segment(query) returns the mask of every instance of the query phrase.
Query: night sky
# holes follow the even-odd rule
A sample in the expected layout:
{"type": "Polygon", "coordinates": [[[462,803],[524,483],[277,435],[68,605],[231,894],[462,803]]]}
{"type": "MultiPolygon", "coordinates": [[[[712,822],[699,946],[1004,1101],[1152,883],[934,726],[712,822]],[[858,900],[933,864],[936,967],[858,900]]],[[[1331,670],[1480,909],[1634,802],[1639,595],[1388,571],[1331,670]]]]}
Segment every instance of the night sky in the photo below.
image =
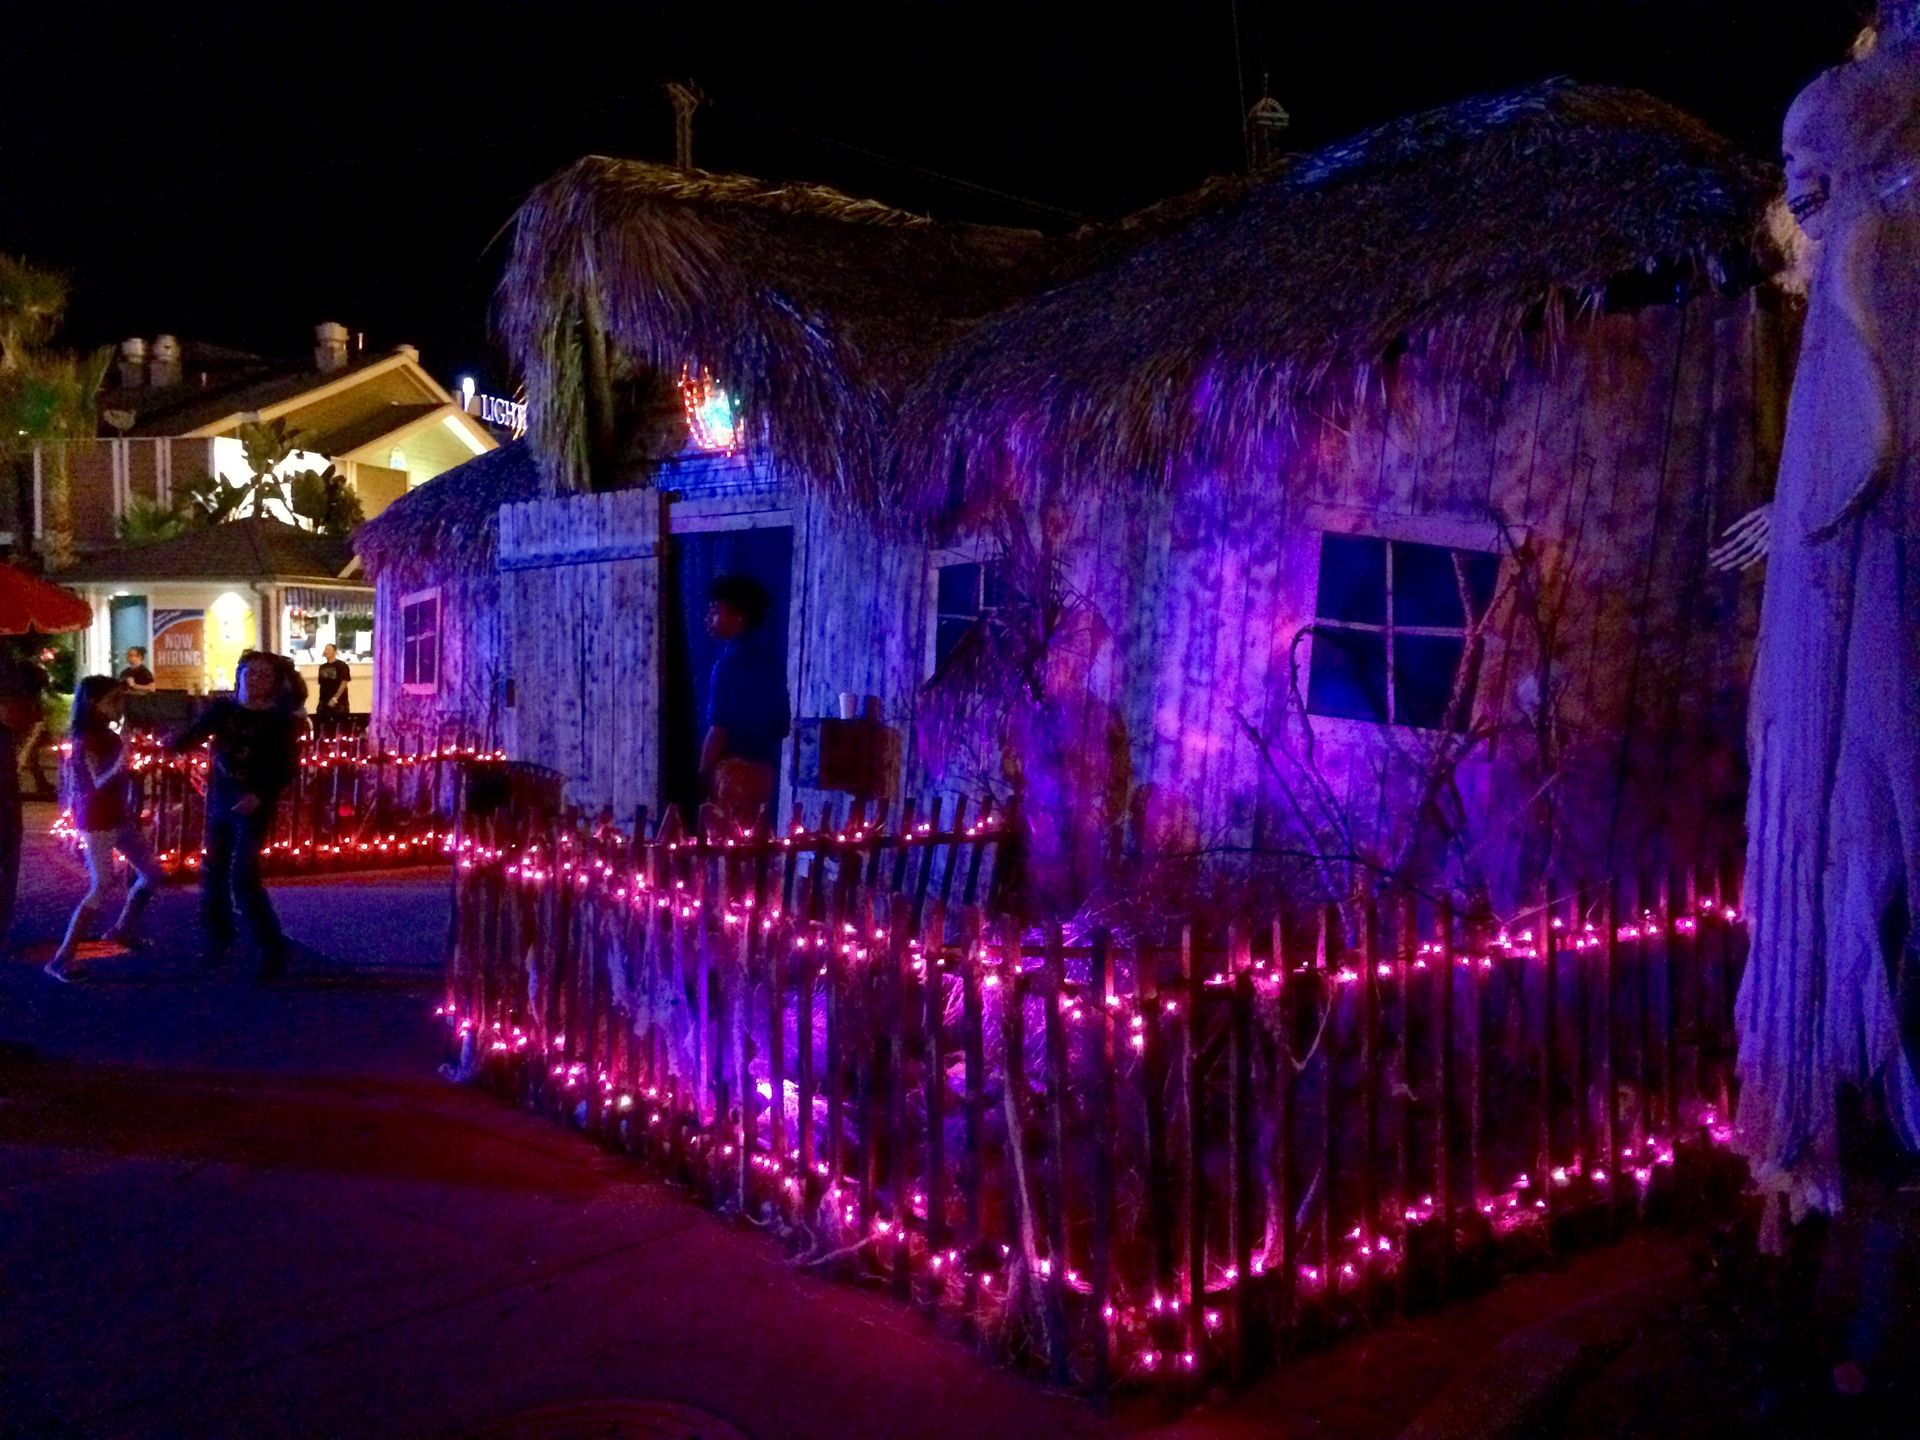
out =
{"type": "Polygon", "coordinates": [[[696,161],[705,167],[824,182],[944,218],[1056,227],[1118,214],[1241,165],[1240,113],[1266,73],[1294,121],[1291,144],[1307,149],[1397,113],[1557,74],[1642,87],[1694,111],[1756,153],[1773,155],[1783,107],[1812,73],[1840,58],[1869,0],[1361,0],[1316,5],[1238,0],[1238,84],[1234,6],[1227,0],[1087,7],[1036,3],[657,5],[642,3],[255,4],[7,0],[0,28],[0,247],[73,272],[72,344],[167,332],[274,354],[302,352],[321,318],[364,330],[373,349],[411,340],[443,379],[465,371],[504,384],[488,338],[488,302],[505,250],[494,239],[530,186],[583,152],[671,159],[673,125],[661,82],[691,77],[712,99],[696,120],[696,161]]]}

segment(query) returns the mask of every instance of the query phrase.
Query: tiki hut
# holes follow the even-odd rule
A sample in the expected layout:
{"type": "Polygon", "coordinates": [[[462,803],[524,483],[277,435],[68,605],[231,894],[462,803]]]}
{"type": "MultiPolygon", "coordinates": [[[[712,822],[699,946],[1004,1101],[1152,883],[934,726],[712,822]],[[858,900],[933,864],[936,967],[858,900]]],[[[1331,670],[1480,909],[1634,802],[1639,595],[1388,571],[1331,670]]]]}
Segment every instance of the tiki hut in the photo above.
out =
{"type": "MultiPolygon", "coordinates": [[[[890,462],[891,420],[907,390],[968,327],[1044,282],[1052,250],[1033,232],[945,224],[825,189],[592,157],[569,167],[532,193],[521,210],[498,302],[499,327],[531,397],[530,439],[555,499],[510,509],[501,521],[505,662],[516,692],[507,727],[514,753],[573,777],[573,799],[619,812],[695,800],[694,754],[713,652],[703,626],[708,582],[721,571],[749,574],[775,597],[767,630],[784,652],[797,716],[836,716],[841,693],[881,696],[895,738],[907,729],[926,660],[917,621],[928,612],[928,561],[890,462]],[[611,692],[620,703],[603,715],[577,697],[611,692]]],[[[812,762],[796,748],[787,767],[787,799],[812,762]]],[[[817,739],[818,728],[801,726],[795,746],[817,739]]]]}
{"type": "MultiPolygon", "coordinates": [[[[1024,808],[1040,899],[1080,904],[1132,856],[1305,857],[1305,883],[1343,889],[1359,866],[1513,894],[1547,868],[1612,864],[1664,840],[1693,845],[1738,818],[1740,707],[1755,600],[1704,564],[1710,535],[1760,497],[1771,473],[1794,331],[1765,222],[1779,179],[1684,114],[1644,95],[1559,81],[1399,120],[1256,177],[1224,180],[1117,224],[1061,238],[938,223],[820,189],[588,158],[536,190],[522,209],[499,305],[502,332],[527,382],[544,499],[508,506],[499,521],[506,743],[571,777],[575,800],[619,809],[683,800],[708,655],[698,623],[708,576],[742,570],[768,585],[797,715],[809,722],[873,696],[899,764],[862,782],[881,797],[923,787],[986,789],[1024,808]],[[588,701],[598,685],[623,698],[609,716],[588,701]]],[[[849,784],[823,763],[819,726],[801,724],[779,804],[849,784]]]]}
{"type": "Polygon", "coordinates": [[[540,494],[540,472],[527,445],[516,442],[483,454],[409,491],[354,534],[354,547],[365,574],[375,587],[375,734],[388,743],[417,745],[444,740],[495,746],[500,740],[500,712],[506,697],[500,658],[497,516],[501,506],[540,494]]]}
{"type": "Polygon", "coordinates": [[[1029,809],[1061,814],[1111,791],[1115,732],[1133,807],[1056,840],[1069,868],[1083,872],[1118,824],[1162,851],[1311,856],[1314,882],[1338,890],[1359,864],[1513,895],[1551,868],[1597,873],[1732,838],[1740,817],[1742,704],[1758,595],[1707,567],[1711,538],[1769,488],[1794,340],[1793,311],[1774,282],[1786,262],[1766,223],[1780,178],[1680,111],[1636,92],[1558,81],[1403,118],[1250,179],[1221,182],[1084,244],[1124,247],[1113,261],[991,319],[954,344],[902,409],[902,471],[924,477],[934,523],[1032,563],[1003,583],[1015,592],[1072,596],[1086,610],[1048,703],[1064,713],[1034,753],[1055,757],[1028,777],[1029,809]]]}

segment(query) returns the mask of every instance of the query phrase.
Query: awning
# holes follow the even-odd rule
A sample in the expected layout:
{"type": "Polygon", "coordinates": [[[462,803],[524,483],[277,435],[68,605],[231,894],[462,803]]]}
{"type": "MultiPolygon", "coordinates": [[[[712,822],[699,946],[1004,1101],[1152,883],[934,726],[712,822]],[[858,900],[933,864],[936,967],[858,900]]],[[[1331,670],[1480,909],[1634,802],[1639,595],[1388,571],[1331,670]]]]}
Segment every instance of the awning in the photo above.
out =
{"type": "Polygon", "coordinates": [[[374,592],[367,588],[288,586],[283,589],[283,602],[288,608],[306,613],[330,612],[337,616],[364,616],[370,618],[374,615],[374,592]]]}
{"type": "Polygon", "coordinates": [[[39,579],[10,563],[0,562],[0,634],[13,635],[36,633],[50,634],[85,628],[92,621],[92,608],[83,598],[64,588],[39,579]]]}

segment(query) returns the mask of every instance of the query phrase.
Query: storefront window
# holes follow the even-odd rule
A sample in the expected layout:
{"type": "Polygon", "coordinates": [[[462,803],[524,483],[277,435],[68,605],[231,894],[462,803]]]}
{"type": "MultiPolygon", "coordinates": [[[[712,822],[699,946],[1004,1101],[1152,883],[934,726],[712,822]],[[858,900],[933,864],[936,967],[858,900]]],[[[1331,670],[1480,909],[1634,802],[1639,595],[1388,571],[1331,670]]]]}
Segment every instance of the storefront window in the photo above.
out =
{"type": "Polygon", "coordinates": [[[371,594],[343,588],[289,587],[285,596],[284,626],[285,652],[297,665],[320,665],[327,645],[335,645],[340,661],[371,663],[373,656],[373,614],[371,594]]]}

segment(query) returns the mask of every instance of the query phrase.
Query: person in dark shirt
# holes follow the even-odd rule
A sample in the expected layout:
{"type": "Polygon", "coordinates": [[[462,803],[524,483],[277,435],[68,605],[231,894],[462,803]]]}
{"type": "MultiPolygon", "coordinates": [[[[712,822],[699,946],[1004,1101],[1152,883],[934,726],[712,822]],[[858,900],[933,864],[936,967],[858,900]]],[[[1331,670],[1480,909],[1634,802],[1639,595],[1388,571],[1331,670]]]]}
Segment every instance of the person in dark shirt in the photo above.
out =
{"type": "Polygon", "coordinates": [[[211,740],[211,763],[206,798],[206,852],[202,867],[202,907],[211,960],[222,959],[234,939],[233,907],[236,903],[248,923],[265,979],[279,978],[286,970],[286,941],[261,878],[261,854],[272,832],[278,799],[296,775],[307,687],[289,660],[250,649],[239,658],[235,699],[215,701],[167,747],[178,754],[211,740]]]}
{"type": "Polygon", "coordinates": [[[41,721],[40,698],[47,685],[47,673],[29,658],[21,647],[25,642],[0,638],[0,951],[5,951],[15,906],[23,832],[22,800],[19,785],[19,753],[41,721]]]}
{"type": "Polygon", "coordinates": [[[117,677],[122,684],[135,691],[147,691],[155,688],[155,677],[146,664],[146,652],[142,647],[134,646],[126,651],[126,665],[117,677]]]}
{"type": "Polygon", "coordinates": [[[711,801],[724,820],[745,830],[757,824],[776,791],[782,742],[790,732],[791,718],[784,662],[761,628],[771,601],[763,587],[746,576],[717,576],[710,589],[706,623],[709,635],[723,642],[712,671],[700,768],[711,801]]]}
{"type": "Polygon", "coordinates": [[[317,671],[318,693],[316,712],[324,732],[333,733],[343,728],[350,714],[349,688],[350,670],[346,663],[338,660],[336,646],[328,643],[324,648],[324,661],[317,671]]]}

